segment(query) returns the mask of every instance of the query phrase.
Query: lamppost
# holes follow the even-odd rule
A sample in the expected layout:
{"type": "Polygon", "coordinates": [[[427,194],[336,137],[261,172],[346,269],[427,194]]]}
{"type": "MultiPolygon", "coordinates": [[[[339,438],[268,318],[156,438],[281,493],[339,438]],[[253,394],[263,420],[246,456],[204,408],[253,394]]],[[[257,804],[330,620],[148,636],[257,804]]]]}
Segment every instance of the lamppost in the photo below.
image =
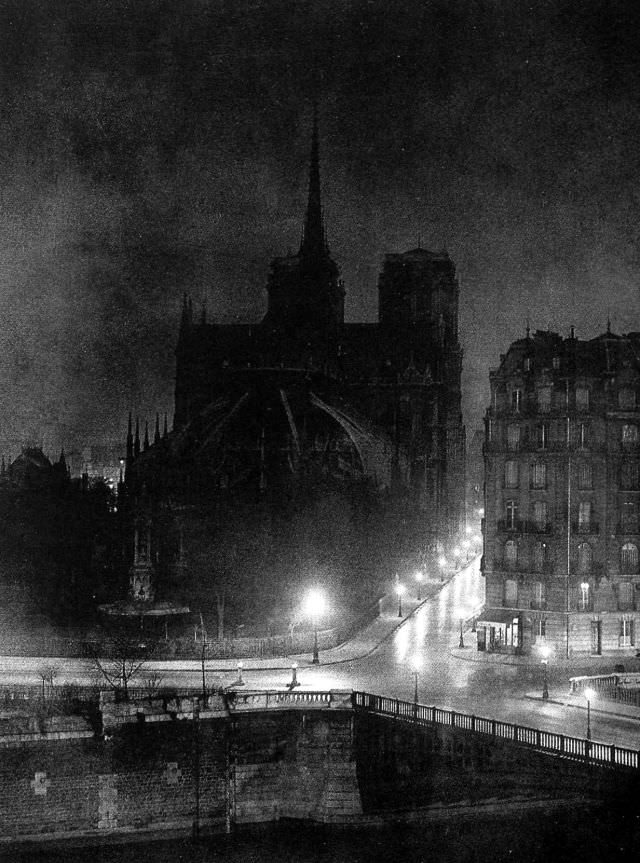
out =
{"type": "Polygon", "coordinates": [[[402,596],[405,590],[405,586],[401,583],[397,582],[395,586],[395,590],[398,598],[398,617],[403,617],[402,604],[402,596]]]}
{"type": "Polygon", "coordinates": [[[590,705],[592,698],[594,698],[596,694],[595,690],[590,687],[584,688],[584,695],[586,699],[587,703],[587,724],[586,737],[587,741],[591,741],[591,730],[590,709],[590,705]]]}
{"type": "Polygon", "coordinates": [[[297,667],[298,669],[297,663],[293,663],[291,667],[292,673],[292,677],[291,681],[289,685],[289,689],[292,689],[300,685],[297,679],[297,667]]]}
{"type": "Polygon", "coordinates": [[[464,642],[463,631],[464,620],[465,614],[463,610],[459,610],[460,624],[459,648],[465,648],[464,642]]]}
{"type": "Polygon", "coordinates": [[[245,684],[243,678],[243,663],[238,661],[237,666],[238,676],[237,680],[234,685],[237,686],[244,686],[245,684]]]}
{"type": "Polygon", "coordinates": [[[206,687],[205,664],[205,660],[206,642],[203,637],[202,646],[201,660],[202,682],[202,691],[203,699],[206,699],[206,687]]]}
{"type": "Polygon", "coordinates": [[[305,602],[305,611],[307,615],[312,620],[314,631],[314,641],[312,661],[313,664],[319,664],[318,631],[319,620],[325,611],[326,604],[324,595],[319,589],[313,589],[308,592],[305,602]]]}
{"type": "Polygon", "coordinates": [[[548,676],[547,672],[548,666],[548,659],[551,652],[549,645],[542,645],[540,648],[540,653],[542,658],[541,661],[543,668],[543,679],[542,700],[548,700],[549,696],[548,685],[548,676]]]}
{"type": "Polygon", "coordinates": [[[423,574],[422,570],[417,570],[414,575],[417,585],[417,601],[421,603],[421,584],[423,580],[423,574]]]}

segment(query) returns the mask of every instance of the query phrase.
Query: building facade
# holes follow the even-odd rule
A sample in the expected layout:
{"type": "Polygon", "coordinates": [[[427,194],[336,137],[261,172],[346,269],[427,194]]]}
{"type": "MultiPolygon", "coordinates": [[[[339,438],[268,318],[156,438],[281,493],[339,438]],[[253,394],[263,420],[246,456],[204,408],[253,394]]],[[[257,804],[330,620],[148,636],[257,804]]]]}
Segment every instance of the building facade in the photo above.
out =
{"type": "Polygon", "coordinates": [[[531,652],[542,645],[550,646],[561,656],[635,650],[637,625],[640,617],[640,332],[619,336],[609,331],[587,342],[543,330],[513,343],[490,376],[491,402],[485,416],[485,500],[483,573],[486,580],[486,606],[478,623],[478,649],[531,652]]]}
{"type": "Polygon", "coordinates": [[[340,487],[362,485],[392,503],[397,522],[405,526],[407,551],[436,554],[457,538],[464,524],[464,441],[460,389],[462,354],[458,339],[458,286],[454,265],[447,253],[418,249],[386,255],[378,283],[379,311],[378,323],[351,323],[344,320],[344,287],[327,243],[321,200],[317,122],[313,122],[308,201],[299,252],[272,260],[267,283],[267,308],[263,319],[253,324],[222,325],[208,320],[206,311],[194,312],[192,301],[185,295],[176,351],[175,413],[172,430],[141,439],[141,429],[129,430],[124,496],[132,524],[132,573],[141,598],[154,595],[155,574],[185,566],[190,554],[180,514],[205,503],[210,509],[241,497],[275,506],[295,497],[301,488],[317,488],[328,481],[340,487]],[[158,526],[169,508],[159,502],[171,500],[171,525],[158,526]]]}

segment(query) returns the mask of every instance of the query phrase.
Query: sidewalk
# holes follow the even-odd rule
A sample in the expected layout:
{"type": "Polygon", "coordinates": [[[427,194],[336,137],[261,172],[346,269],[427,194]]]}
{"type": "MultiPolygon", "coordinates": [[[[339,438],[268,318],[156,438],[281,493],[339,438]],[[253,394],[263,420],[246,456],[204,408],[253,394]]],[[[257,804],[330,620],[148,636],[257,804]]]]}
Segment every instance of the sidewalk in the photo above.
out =
{"type": "MultiPolygon", "coordinates": [[[[525,694],[524,698],[543,703],[551,703],[571,708],[587,711],[587,702],[583,694],[579,693],[573,694],[568,691],[568,687],[549,687],[549,699],[543,699],[541,690],[532,691],[525,694]]],[[[629,705],[596,696],[590,700],[590,713],[603,714],[618,717],[640,720],[640,707],[629,705]]]]}
{"type": "MultiPolygon", "coordinates": [[[[319,666],[326,666],[344,663],[367,657],[389,638],[426,602],[440,592],[449,581],[429,581],[422,585],[422,596],[420,602],[415,598],[402,598],[402,616],[398,616],[398,599],[392,595],[385,596],[381,601],[381,612],[375,620],[349,640],[341,645],[319,652],[319,666]]],[[[303,667],[312,665],[312,655],[309,653],[263,659],[241,659],[243,672],[260,671],[290,670],[293,664],[303,667]]],[[[146,668],[160,672],[170,670],[199,671],[202,666],[201,660],[159,660],[145,663],[146,668]]],[[[225,673],[238,671],[240,660],[236,659],[218,660],[206,660],[206,673],[225,673]]]]}

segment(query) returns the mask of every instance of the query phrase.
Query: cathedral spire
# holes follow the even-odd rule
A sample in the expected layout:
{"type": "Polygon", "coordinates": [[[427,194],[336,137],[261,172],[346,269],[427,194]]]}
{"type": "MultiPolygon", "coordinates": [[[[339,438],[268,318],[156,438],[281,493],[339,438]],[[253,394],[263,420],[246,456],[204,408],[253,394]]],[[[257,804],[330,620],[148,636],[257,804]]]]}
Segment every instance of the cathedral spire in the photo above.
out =
{"type": "Polygon", "coordinates": [[[308,202],[300,250],[301,256],[310,257],[321,257],[327,253],[321,199],[319,164],[319,146],[317,102],[314,101],[313,112],[313,126],[310,161],[308,202]]]}

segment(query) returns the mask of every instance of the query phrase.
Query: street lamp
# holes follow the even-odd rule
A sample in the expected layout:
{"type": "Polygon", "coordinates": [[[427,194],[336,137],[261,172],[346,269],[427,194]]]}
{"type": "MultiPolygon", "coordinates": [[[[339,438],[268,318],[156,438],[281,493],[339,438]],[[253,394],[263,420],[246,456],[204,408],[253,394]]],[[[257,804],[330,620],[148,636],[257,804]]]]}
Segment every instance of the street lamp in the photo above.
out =
{"type": "Polygon", "coordinates": [[[423,580],[423,574],[422,570],[417,570],[414,575],[417,585],[417,601],[420,602],[421,600],[421,584],[423,580]]]}
{"type": "Polygon", "coordinates": [[[591,731],[590,710],[590,706],[591,700],[595,697],[596,693],[595,690],[590,687],[586,687],[584,690],[584,695],[586,699],[587,703],[587,725],[586,738],[589,742],[591,739],[591,731]]]}
{"type": "Polygon", "coordinates": [[[237,666],[238,676],[237,680],[234,685],[237,686],[244,686],[245,684],[243,678],[243,663],[238,661],[237,666]]]}
{"type": "Polygon", "coordinates": [[[464,648],[463,627],[464,622],[465,614],[464,610],[460,610],[459,614],[460,620],[460,629],[459,644],[459,648],[464,648]]]}
{"type": "Polygon", "coordinates": [[[298,669],[297,663],[293,663],[291,667],[292,673],[292,678],[288,688],[292,689],[300,685],[297,679],[297,667],[298,669]]]}
{"type": "Polygon", "coordinates": [[[398,617],[403,617],[402,606],[402,596],[405,590],[405,586],[401,583],[397,582],[395,586],[395,590],[398,597],[398,617]]]}
{"type": "Polygon", "coordinates": [[[319,664],[318,631],[319,619],[325,613],[326,605],[324,594],[319,589],[313,589],[308,592],[305,602],[304,609],[307,616],[311,618],[314,629],[314,641],[312,663],[319,664]]]}
{"type": "Polygon", "coordinates": [[[545,644],[540,647],[541,661],[543,668],[543,679],[542,700],[548,700],[549,696],[548,685],[548,677],[547,675],[548,661],[551,650],[549,646],[545,644]]]}

